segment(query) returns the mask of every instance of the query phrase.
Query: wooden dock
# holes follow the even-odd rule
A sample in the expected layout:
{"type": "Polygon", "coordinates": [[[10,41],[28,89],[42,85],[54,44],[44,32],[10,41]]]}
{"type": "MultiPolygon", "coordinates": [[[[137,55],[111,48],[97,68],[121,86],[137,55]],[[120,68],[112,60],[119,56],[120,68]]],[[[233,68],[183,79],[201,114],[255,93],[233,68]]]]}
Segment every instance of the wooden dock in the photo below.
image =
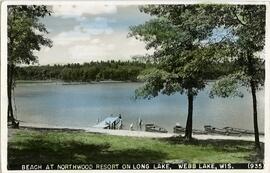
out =
{"type": "Polygon", "coordinates": [[[96,128],[109,129],[116,129],[116,126],[118,126],[120,122],[121,121],[119,117],[108,117],[106,118],[102,121],[97,124],[98,125],[92,126],[96,128]]]}

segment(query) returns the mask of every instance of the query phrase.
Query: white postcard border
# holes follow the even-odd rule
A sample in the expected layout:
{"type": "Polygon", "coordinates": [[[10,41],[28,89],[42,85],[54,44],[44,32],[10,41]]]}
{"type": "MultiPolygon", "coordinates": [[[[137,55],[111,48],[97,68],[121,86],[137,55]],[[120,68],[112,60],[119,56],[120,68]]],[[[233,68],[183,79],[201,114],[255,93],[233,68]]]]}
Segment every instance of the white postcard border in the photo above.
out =
{"type": "MultiPolygon", "coordinates": [[[[89,0],[91,1],[61,0],[56,1],[50,0],[43,1],[27,0],[3,0],[1,6],[1,108],[1,149],[1,155],[0,166],[2,172],[27,172],[31,173],[37,171],[13,171],[7,170],[7,115],[6,117],[7,109],[7,43],[7,5],[38,5],[81,4],[110,4],[121,5],[125,4],[128,5],[151,4],[195,4],[199,3],[214,4],[257,4],[266,5],[267,10],[266,15],[266,35],[265,58],[266,56],[265,65],[266,69],[265,86],[265,149],[264,170],[105,170],[87,170],[90,172],[179,172],[183,173],[188,172],[232,172],[242,173],[247,172],[270,172],[270,117],[269,113],[270,109],[270,93],[269,89],[270,85],[270,60],[267,58],[270,57],[270,36],[269,32],[270,24],[270,9],[269,0],[225,0],[181,0],[169,0],[165,1],[159,0],[147,0],[149,1],[133,0],[128,1],[126,0],[117,0],[111,1],[107,0],[89,0]]],[[[58,170],[48,171],[40,170],[39,173],[46,172],[70,172],[74,173],[81,172],[86,172],[86,170],[70,170],[66,171],[58,170]]]]}

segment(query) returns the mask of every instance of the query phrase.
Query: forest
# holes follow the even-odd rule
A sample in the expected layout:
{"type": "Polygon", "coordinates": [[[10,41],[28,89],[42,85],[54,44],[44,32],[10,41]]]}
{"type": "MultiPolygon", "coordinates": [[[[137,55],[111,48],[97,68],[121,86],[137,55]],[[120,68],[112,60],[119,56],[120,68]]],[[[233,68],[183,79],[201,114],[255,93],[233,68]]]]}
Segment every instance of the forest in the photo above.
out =
{"type": "Polygon", "coordinates": [[[100,81],[105,80],[128,81],[133,81],[133,82],[137,81],[137,77],[140,72],[147,68],[149,68],[153,65],[149,63],[143,63],[135,61],[116,61],[112,60],[104,62],[106,61],[84,63],[82,64],[76,63],[61,65],[56,65],[34,66],[18,67],[16,71],[16,79],[21,80],[61,80],[69,82],[77,81],[82,82],[100,81]]]}
{"type": "MultiPolygon", "coordinates": [[[[101,81],[105,80],[126,81],[136,82],[140,81],[137,77],[142,72],[147,69],[153,68],[157,66],[156,64],[149,62],[143,62],[134,60],[128,61],[117,61],[112,60],[108,61],[99,61],[84,63],[83,64],[75,63],[61,65],[57,64],[52,65],[32,66],[26,66],[16,67],[15,74],[16,80],[61,80],[67,82],[82,82],[101,81]]],[[[229,72],[230,69],[228,65],[220,64],[215,64],[217,74],[209,75],[209,80],[213,80],[229,72]]]]}

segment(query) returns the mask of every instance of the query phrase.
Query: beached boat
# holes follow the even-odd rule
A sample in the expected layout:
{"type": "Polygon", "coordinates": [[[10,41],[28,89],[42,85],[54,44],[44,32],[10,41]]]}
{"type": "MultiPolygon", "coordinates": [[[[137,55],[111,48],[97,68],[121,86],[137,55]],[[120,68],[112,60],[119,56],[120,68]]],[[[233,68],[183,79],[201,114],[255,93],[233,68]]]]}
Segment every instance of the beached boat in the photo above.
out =
{"type": "Polygon", "coordinates": [[[167,133],[168,131],[164,128],[157,125],[150,123],[152,124],[145,124],[145,131],[152,132],[167,133]]]}
{"type": "Polygon", "coordinates": [[[207,133],[212,134],[218,134],[225,135],[229,135],[229,132],[225,129],[224,128],[222,129],[214,127],[210,125],[205,125],[204,128],[207,133]]]}
{"type": "MultiPolygon", "coordinates": [[[[250,130],[248,130],[237,128],[230,127],[218,128],[208,125],[204,126],[206,132],[211,134],[212,133],[220,134],[225,135],[235,135],[239,136],[246,135],[254,135],[254,132],[250,130]]],[[[263,133],[259,133],[260,135],[264,135],[263,133]]]]}
{"type": "Polygon", "coordinates": [[[173,132],[176,133],[185,133],[185,128],[179,125],[177,125],[173,128],[173,132]]]}
{"type": "Polygon", "coordinates": [[[202,130],[196,129],[194,129],[192,130],[193,134],[207,134],[207,132],[202,130]]]}
{"type": "MultiPolygon", "coordinates": [[[[185,133],[185,128],[179,125],[177,125],[173,128],[173,132],[179,134],[185,133]]],[[[207,134],[207,132],[200,130],[196,129],[192,129],[192,133],[195,134],[207,134]]]]}
{"type": "MultiPolygon", "coordinates": [[[[243,135],[254,135],[254,131],[244,129],[229,127],[224,127],[224,130],[225,128],[228,132],[233,133],[241,133],[243,135]]],[[[259,135],[264,135],[264,133],[260,132],[259,135]]]]}

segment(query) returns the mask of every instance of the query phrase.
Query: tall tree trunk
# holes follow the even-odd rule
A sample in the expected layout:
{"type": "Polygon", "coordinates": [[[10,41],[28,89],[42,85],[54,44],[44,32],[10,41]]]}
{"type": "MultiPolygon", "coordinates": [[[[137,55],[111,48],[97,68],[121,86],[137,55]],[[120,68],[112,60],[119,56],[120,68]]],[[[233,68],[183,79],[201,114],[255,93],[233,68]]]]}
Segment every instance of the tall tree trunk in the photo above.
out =
{"type": "Polygon", "coordinates": [[[13,80],[14,65],[10,64],[8,64],[8,80],[7,87],[8,103],[8,121],[11,121],[13,126],[17,125],[16,124],[16,123],[13,112],[12,97],[13,82],[14,78],[13,80]]]}
{"type": "Polygon", "coordinates": [[[255,148],[260,151],[261,149],[259,139],[258,123],[257,118],[257,107],[256,90],[256,82],[254,81],[254,77],[256,73],[256,72],[253,61],[253,54],[249,51],[247,51],[248,69],[248,74],[253,78],[250,81],[250,85],[252,94],[253,106],[253,121],[255,137],[255,148]]]}
{"type": "Polygon", "coordinates": [[[253,122],[254,126],[255,140],[255,145],[256,149],[260,150],[259,151],[261,150],[259,138],[258,122],[257,119],[257,106],[256,91],[256,87],[253,80],[252,82],[251,80],[250,85],[252,94],[253,104],[253,122]]]}
{"type": "Polygon", "coordinates": [[[193,139],[192,138],[192,123],[193,119],[192,121],[193,117],[193,97],[194,97],[192,93],[192,91],[190,88],[188,91],[188,115],[186,123],[185,138],[189,140],[193,139]]]}

